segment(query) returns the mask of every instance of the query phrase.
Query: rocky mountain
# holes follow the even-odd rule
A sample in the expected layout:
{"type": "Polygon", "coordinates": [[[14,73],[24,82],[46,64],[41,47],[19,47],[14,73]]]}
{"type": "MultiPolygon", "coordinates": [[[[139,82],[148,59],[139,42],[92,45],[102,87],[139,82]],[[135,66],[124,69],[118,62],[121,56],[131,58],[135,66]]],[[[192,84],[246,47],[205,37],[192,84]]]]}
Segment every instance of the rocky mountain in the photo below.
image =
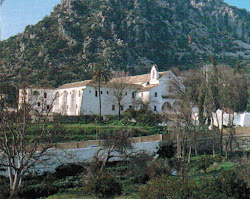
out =
{"type": "Polygon", "coordinates": [[[211,54],[218,60],[225,63],[235,64],[237,60],[250,60],[250,12],[227,5],[223,0],[63,0],[60,4],[56,6],[51,14],[33,26],[27,26],[24,32],[0,43],[0,73],[6,73],[21,81],[26,80],[32,84],[57,86],[67,82],[78,81],[90,78],[94,63],[99,63],[112,70],[123,69],[128,70],[132,74],[138,74],[148,72],[150,67],[153,63],[157,64],[160,70],[166,70],[174,66],[182,68],[188,68],[199,66],[208,61],[211,54]]]}

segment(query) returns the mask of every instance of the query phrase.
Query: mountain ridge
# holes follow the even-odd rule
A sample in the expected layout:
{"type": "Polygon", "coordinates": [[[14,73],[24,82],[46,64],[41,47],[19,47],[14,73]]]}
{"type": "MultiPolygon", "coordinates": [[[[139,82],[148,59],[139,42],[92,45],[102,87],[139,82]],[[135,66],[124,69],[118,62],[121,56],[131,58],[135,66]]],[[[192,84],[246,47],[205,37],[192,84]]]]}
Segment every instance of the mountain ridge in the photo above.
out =
{"type": "Polygon", "coordinates": [[[117,0],[94,1],[86,0],[64,0],[56,6],[51,14],[33,26],[27,26],[24,32],[0,43],[0,68],[4,73],[15,74],[17,80],[21,81],[25,78],[32,84],[57,86],[69,82],[90,79],[93,68],[93,63],[104,64],[109,70],[127,70],[134,74],[140,74],[147,73],[152,64],[157,64],[160,70],[167,70],[171,67],[191,68],[206,63],[211,55],[222,62],[233,65],[238,60],[250,61],[250,12],[228,5],[221,0],[117,0]]]}

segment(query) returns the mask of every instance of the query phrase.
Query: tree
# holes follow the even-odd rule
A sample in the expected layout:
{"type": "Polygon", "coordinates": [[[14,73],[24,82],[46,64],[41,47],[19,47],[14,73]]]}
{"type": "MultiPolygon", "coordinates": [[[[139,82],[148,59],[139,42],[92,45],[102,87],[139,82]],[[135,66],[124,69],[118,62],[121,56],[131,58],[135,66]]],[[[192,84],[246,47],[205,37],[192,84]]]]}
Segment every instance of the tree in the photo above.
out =
{"type": "Polygon", "coordinates": [[[128,149],[132,149],[132,141],[131,134],[129,131],[125,130],[119,130],[117,131],[113,131],[107,132],[101,135],[101,139],[103,140],[103,147],[100,149],[98,151],[96,155],[97,159],[102,162],[101,169],[100,167],[100,172],[102,172],[110,159],[115,157],[120,158],[124,158],[128,157],[133,153],[128,153],[128,149]]]}
{"type": "MultiPolygon", "coordinates": [[[[184,160],[186,151],[187,145],[187,141],[191,134],[191,129],[193,129],[193,132],[196,132],[196,125],[193,125],[192,118],[192,109],[193,105],[192,94],[191,96],[192,90],[189,89],[191,88],[183,88],[183,87],[178,80],[172,80],[171,82],[171,86],[173,90],[175,97],[177,100],[174,104],[179,104],[175,106],[173,105],[173,106],[170,117],[169,118],[174,122],[176,130],[177,138],[177,155],[180,159],[181,156],[184,160]]],[[[190,146],[190,152],[191,150],[191,144],[190,146]]],[[[195,141],[195,146],[196,144],[196,139],[195,141]]]]}
{"type": "Polygon", "coordinates": [[[109,76],[108,70],[102,66],[98,64],[92,64],[94,65],[93,68],[93,74],[92,79],[96,82],[98,83],[98,89],[99,105],[99,120],[101,120],[102,115],[102,111],[101,94],[101,84],[106,82],[109,76]]]}
{"type": "MultiPolygon", "coordinates": [[[[0,166],[6,168],[7,167],[10,186],[10,198],[14,197],[19,189],[22,183],[22,179],[26,174],[34,165],[40,161],[43,156],[45,156],[48,149],[53,146],[53,135],[46,127],[48,115],[42,115],[41,113],[37,113],[35,123],[33,123],[32,116],[33,108],[30,104],[26,103],[26,100],[24,99],[20,109],[15,111],[11,111],[7,105],[7,104],[2,101],[0,108],[0,149],[1,153],[0,158],[0,166]]],[[[23,95],[24,97],[27,95],[23,95]]]]}
{"type": "Polygon", "coordinates": [[[110,83],[110,86],[113,90],[113,92],[115,100],[114,100],[118,107],[118,115],[120,119],[121,113],[121,109],[122,111],[125,101],[124,103],[124,98],[126,97],[128,90],[132,85],[131,86],[128,82],[128,74],[130,73],[123,71],[118,71],[113,74],[113,77],[110,83]]]}

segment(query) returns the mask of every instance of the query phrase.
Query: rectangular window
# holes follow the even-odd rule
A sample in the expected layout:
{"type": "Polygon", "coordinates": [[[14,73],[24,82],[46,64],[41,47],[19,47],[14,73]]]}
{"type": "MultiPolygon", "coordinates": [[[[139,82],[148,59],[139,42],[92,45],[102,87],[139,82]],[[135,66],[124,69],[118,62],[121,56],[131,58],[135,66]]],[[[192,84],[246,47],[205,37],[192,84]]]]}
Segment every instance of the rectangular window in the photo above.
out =
{"type": "Polygon", "coordinates": [[[38,102],[38,106],[39,108],[41,104],[39,103],[41,102],[38,102]]]}
{"type": "Polygon", "coordinates": [[[132,98],[135,98],[135,92],[132,92],[132,98]]]}
{"type": "Polygon", "coordinates": [[[123,106],[120,106],[120,110],[123,110],[123,106]]]}
{"type": "Polygon", "coordinates": [[[112,109],[114,112],[115,109],[115,105],[112,105],[112,109]]]}
{"type": "Polygon", "coordinates": [[[45,92],[44,94],[44,98],[47,98],[47,93],[45,92]]]}
{"type": "Polygon", "coordinates": [[[155,97],[157,97],[157,92],[155,92],[155,97]]]}
{"type": "Polygon", "coordinates": [[[95,97],[99,96],[98,95],[98,91],[95,91],[95,97]]]}
{"type": "Polygon", "coordinates": [[[101,93],[102,94],[103,94],[102,90],[101,93]]]}
{"type": "Polygon", "coordinates": [[[89,93],[91,93],[91,90],[89,90],[89,93]]]}
{"type": "Polygon", "coordinates": [[[109,94],[108,90],[107,92],[107,96],[109,94]]]}
{"type": "Polygon", "coordinates": [[[50,108],[49,104],[48,106],[47,104],[47,110],[51,109],[50,108]]]}
{"type": "Polygon", "coordinates": [[[127,92],[125,92],[125,95],[127,95],[127,92]]]}
{"type": "Polygon", "coordinates": [[[157,106],[154,106],[154,111],[157,111],[157,106]]]}
{"type": "Polygon", "coordinates": [[[170,84],[169,89],[170,94],[172,91],[173,93],[173,88],[170,84]]]}

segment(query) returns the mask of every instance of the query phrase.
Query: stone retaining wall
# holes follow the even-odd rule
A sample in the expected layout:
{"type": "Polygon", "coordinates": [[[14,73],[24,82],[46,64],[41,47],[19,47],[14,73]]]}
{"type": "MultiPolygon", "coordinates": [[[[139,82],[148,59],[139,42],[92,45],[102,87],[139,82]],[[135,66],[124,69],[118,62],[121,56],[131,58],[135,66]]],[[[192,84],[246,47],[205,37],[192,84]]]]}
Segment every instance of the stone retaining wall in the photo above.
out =
{"type": "MultiPolygon", "coordinates": [[[[104,143],[103,142],[102,140],[88,140],[90,141],[72,142],[62,143],[58,143],[55,148],[66,149],[85,148],[92,145],[99,146],[100,146],[104,143]]],[[[174,134],[164,135],[160,134],[156,134],[156,135],[147,136],[135,137],[132,138],[133,143],[149,142],[156,141],[164,141],[171,140],[175,141],[176,138],[175,138],[174,134]]],[[[248,134],[238,134],[234,136],[234,147],[237,148],[244,148],[245,150],[249,150],[250,148],[250,135],[248,134]]],[[[200,141],[212,140],[211,139],[210,137],[206,137],[204,138],[200,138],[200,141]]],[[[225,135],[224,138],[224,142],[226,141],[227,135],[225,135]]],[[[192,142],[190,139],[189,142],[192,142]]]]}
{"type": "MultiPolygon", "coordinates": [[[[90,140],[88,141],[76,142],[58,143],[55,148],[66,149],[85,148],[92,145],[101,146],[103,142],[102,140],[90,140]]],[[[155,134],[157,135],[146,136],[138,137],[133,137],[132,139],[134,144],[135,143],[147,142],[156,141],[163,141],[162,134],[155,134]]]]}

